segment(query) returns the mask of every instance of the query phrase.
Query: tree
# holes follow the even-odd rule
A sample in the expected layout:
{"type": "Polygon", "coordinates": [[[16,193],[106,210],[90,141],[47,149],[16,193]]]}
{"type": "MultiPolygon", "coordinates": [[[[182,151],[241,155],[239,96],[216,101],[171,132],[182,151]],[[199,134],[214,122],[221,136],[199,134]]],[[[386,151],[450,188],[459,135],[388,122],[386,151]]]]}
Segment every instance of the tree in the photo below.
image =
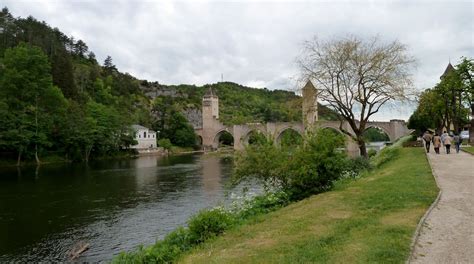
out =
{"type": "Polygon", "coordinates": [[[103,66],[107,73],[109,74],[113,72],[116,72],[117,70],[116,66],[113,64],[111,56],[107,56],[105,60],[104,59],[104,64],[103,66]]]}
{"type": "Polygon", "coordinates": [[[406,46],[396,41],[385,43],[376,37],[366,40],[354,36],[324,41],[316,39],[306,42],[302,56],[297,60],[304,78],[314,80],[318,89],[318,97],[339,113],[341,122],[340,130],[357,142],[362,156],[368,157],[363,133],[370,118],[385,104],[391,100],[404,99],[411,82],[410,69],[414,61],[406,52],[406,46]],[[343,121],[347,121],[355,134],[342,128],[343,121]]]}
{"type": "Polygon", "coordinates": [[[86,54],[88,50],[88,46],[82,40],[78,40],[74,45],[74,52],[77,56],[82,57],[86,54]]]}
{"type": "Polygon", "coordinates": [[[48,138],[48,134],[52,124],[54,114],[63,107],[65,103],[64,98],[61,92],[58,88],[53,86],[50,66],[46,55],[39,48],[22,43],[16,47],[6,50],[4,58],[2,62],[3,66],[0,70],[0,96],[4,101],[4,105],[7,109],[7,115],[0,118],[4,123],[1,130],[3,140],[18,152],[18,165],[20,164],[21,156],[30,145],[34,147],[34,151],[36,162],[40,163],[38,152],[41,147],[50,145],[51,143],[48,138]]]}

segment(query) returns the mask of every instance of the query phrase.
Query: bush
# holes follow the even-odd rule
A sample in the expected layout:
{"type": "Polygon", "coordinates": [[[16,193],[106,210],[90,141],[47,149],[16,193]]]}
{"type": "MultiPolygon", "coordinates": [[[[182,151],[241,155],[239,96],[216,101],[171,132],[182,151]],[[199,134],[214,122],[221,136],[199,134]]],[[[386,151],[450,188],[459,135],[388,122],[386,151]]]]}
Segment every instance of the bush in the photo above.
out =
{"type": "Polygon", "coordinates": [[[345,169],[347,160],[346,154],[336,150],[340,147],[344,145],[344,139],[341,135],[335,134],[331,131],[323,129],[313,133],[308,134],[304,142],[295,148],[281,148],[268,141],[261,144],[247,147],[245,152],[238,155],[235,160],[235,168],[233,177],[235,185],[236,184],[247,178],[254,178],[265,185],[270,184],[281,186],[283,190],[290,196],[290,200],[298,200],[320,192],[325,191],[331,188],[334,181],[340,177],[345,169]]]}
{"type": "Polygon", "coordinates": [[[368,152],[368,154],[369,158],[370,158],[376,155],[377,153],[378,152],[374,149],[370,149],[368,152]]]}
{"type": "Polygon", "coordinates": [[[263,195],[257,196],[249,200],[245,200],[241,205],[234,206],[233,210],[235,213],[238,219],[248,219],[249,217],[269,212],[285,206],[289,204],[290,202],[288,194],[282,191],[267,193],[263,195]]]}
{"type": "Polygon", "coordinates": [[[157,142],[160,147],[162,147],[166,150],[171,150],[172,146],[172,144],[170,140],[166,138],[161,138],[163,139],[159,139],[158,142],[157,142]]]}
{"type": "Polygon", "coordinates": [[[234,224],[235,220],[232,214],[221,208],[214,208],[214,209],[202,211],[193,217],[188,221],[189,234],[191,243],[198,244],[203,242],[208,239],[216,236],[222,233],[234,224]]]}
{"type": "Polygon", "coordinates": [[[345,178],[356,178],[364,171],[370,170],[372,167],[369,160],[363,157],[356,157],[358,158],[349,159],[347,162],[346,169],[344,173],[345,178]]]}

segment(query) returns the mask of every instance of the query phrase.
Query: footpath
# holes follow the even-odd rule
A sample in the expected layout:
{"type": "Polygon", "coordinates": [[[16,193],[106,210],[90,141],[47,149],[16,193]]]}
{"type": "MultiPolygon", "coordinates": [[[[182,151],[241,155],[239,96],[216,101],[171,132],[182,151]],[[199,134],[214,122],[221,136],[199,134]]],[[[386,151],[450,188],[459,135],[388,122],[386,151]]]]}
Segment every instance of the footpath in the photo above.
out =
{"type": "Polygon", "coordinates": [[[433,147],[427,155],[435,177],[441,191],[441,195],[438,201],[429,213],[422,226],[411,256],[410,263],[474,263],[474,155],[463,152],[456,154],[454,149],[451,154],[447,155],[444,148],[440,148],[441,154],[435,155],[433,147]]]}

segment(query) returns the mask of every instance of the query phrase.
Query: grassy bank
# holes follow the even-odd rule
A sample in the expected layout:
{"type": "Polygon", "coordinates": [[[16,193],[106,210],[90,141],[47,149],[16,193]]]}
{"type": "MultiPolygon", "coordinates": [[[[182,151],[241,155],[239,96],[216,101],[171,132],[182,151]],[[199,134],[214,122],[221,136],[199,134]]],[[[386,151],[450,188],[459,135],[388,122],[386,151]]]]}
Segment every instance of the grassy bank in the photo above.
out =
{"type": "Polygon", "coordinates": [[[435,198],[438,191],[422,148],[407,148],[401,149],[398,156],[356,181],[340,182],[333,191],[317,195],[293,204],[274,212],[258,217],[253,223],[237,227],[229,231],[224,235],[203,244],[180,259],[182,263],[304,263],[312,262],[339,263],[393,262],[398,263],[404,262],[408,257],[411,239],[419,220],[435,198]]]}
{"type": "Polygon", "coordinates": [[[469,147],[465,146],[462,146],[461,149],[469,153],[474,155],[474,147],[472,146],[467,146],[469,147]]]}

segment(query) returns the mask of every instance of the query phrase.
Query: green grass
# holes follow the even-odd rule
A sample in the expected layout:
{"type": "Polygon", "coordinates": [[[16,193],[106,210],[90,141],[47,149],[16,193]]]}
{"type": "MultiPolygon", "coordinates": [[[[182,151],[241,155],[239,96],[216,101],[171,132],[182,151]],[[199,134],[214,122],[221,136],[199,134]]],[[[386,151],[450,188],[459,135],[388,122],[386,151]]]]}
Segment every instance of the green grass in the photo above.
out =
{"type": "Polygon", "coordinates": [[[461,146],[461,149],[464,151],[474,155],[474,146],[461,146]]]}
{"type": "Polygon", "coordinates": [[[255,219],[252,223],[234,228],[222,236],[203,244],[186,255],[182,256],[179,262],[186,263],[403,263],[408,258],[412,236],[420,219],[437,195],[438,191],[422,148],[400,148],[398,155],[357,181],[339,182],[333,191],[316,195],[255,219]]]}

